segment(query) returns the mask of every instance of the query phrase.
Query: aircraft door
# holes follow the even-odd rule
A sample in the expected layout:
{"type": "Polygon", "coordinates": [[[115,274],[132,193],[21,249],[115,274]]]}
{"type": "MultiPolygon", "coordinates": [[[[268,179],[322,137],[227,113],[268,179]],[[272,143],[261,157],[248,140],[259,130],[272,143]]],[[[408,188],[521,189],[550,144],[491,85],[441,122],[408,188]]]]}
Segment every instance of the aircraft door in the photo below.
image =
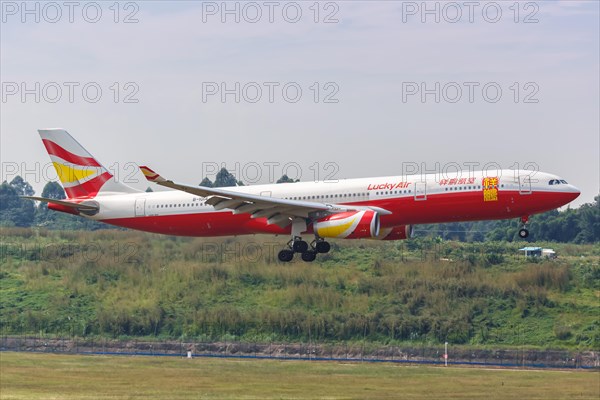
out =
{"type": "Polygon", "coordinates": [[[426,182],[420,181],[422,182],[415,182],[414,187],[414,200],[417,201],[422,201],[427,199],[426,186],[426,182]]]}
{"type": "Polygon", "coordinates": [[[145,216],[145,205],[146,199],[144,198],[137,198],[135,201],[135,216],[137,217],[141,216],[145,216]]]}
{"type": "Polygon", "coordinates": [[[523,175],[519,176],[519,194],[523,195],[527,195],[532,193],[531,185],[531,179],[529,175],[523,175]]]}

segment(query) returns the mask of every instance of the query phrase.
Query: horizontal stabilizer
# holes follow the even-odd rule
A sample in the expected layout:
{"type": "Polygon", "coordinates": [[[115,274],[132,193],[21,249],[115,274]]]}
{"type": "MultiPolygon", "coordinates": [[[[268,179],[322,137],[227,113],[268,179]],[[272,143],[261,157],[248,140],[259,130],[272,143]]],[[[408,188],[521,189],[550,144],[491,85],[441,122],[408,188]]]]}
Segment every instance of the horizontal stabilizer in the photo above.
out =
{"type": "Polygon", "coordinates": [[[76,203],[71,201],[54,199],[40,197],[32,196],[20,196],[21,198],[34,200],[68,207],[83,211],[98,211],[99,207],[96,205],[76,203]]]}

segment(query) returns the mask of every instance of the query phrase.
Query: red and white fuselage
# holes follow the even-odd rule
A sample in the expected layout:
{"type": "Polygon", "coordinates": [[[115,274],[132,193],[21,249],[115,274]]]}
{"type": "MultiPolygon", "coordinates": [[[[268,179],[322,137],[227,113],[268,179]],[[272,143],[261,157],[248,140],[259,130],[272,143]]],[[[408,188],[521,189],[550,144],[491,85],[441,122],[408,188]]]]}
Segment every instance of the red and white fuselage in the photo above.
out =
{"type": "Polygon", "coordinates": [[[50,209],[76,214],[113,225],[162,234],[189,236],[213,236],[259,234],[294,234],[294,220],[303,219],[299,233],[313,233],[318,236],[352,238],[403,239],[408,233],[406,227],[410,225],[462,221],[520,218],[558,208],[574,200],[581,193],[577,188],[556,175],[540,172],[509,170],[477,171],[460,171],[449,178],[435,174],[412,176],[396,176],[339,180],[334,182],[304,182],[233,187],[216,189],[190,186],[168,181],[145,166],[142,171],[148,180],[177,190],[146,192],[137,191],[115,181],[113,176],[65,131],[61,129],[39,131],[69,197],[63,201],[35,198],[49,203],[50,209]]]}
{"type": "MultiPolygon", "coordinates": [[[[578,189],[569,184],[548,184],[562,179],[554,175],[538,172],[531,178],[512,170],[494,171],[492,178],[481,171],[470,172],[463,171],[465,178],[440,179],[438,175],[427,175],[409,178],[398,176],[341,180],[337,182],[303,182],[226,188],[230,191],[291,200],[305,200],[328,204],[372,207],[390,212],[381,216],[380,223],[382,229],[405,225],[481,220],[518,218],[554,209],[570,202],[579,195],[578,189]],[[484,189],[485,178],[497,179],[496,188],[484,189]]],[[[218,211],[206,202],[206,198],[177,191],[97,195],[94,199],[100,206],[99,212],[89,218],[118,226],[164,234],[188,236],[212,236],[258,234],[290,234],[290,227],[283,228],[266,222],[266,218],[251,218],[250,214],[235,214],[228,209],[218,211]]]]}

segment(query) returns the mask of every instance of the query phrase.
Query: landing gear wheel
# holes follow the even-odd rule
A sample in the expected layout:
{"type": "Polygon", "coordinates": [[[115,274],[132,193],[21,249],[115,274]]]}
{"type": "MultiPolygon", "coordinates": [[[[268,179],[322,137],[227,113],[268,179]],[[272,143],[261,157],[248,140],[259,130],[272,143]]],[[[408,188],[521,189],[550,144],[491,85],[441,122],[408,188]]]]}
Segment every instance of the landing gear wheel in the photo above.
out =
{"type": "Polygon", "coordinates": [[[306,253],[309,247],[307,242],[300,240],[295,240],[292,245],[292,248],[293,252],[300,253],[306,253]]]}
{"type": "Polygon", "coordinates": [[[529,235],[529,231],[525,228],[523,228],[519,230],[519,237],[523,239],[527,238],[529,235]]]}
{"type": "Polygon", "coordinates": [[[294,253],[292,250],[287,249],[283,249],[278,253],[278,257],[279,261],[284,262],[289,262],[293,259],[294,253]]]}
{"type": "Polygon", "coordinates": [[[316,254],[318,254],[314,251],[310,250],[311,251],[306,251],[302,253],[301,257],[303,261],[307,262],[311,262],[315,260],[316,258],[316,254]]]}
{"type": "Polygon", "coordinates": [[[319,241],[315,243],[315,249],[317,253],[327,253],[329,252],[331,247],[329,243],[326,241],[319,241]]]}

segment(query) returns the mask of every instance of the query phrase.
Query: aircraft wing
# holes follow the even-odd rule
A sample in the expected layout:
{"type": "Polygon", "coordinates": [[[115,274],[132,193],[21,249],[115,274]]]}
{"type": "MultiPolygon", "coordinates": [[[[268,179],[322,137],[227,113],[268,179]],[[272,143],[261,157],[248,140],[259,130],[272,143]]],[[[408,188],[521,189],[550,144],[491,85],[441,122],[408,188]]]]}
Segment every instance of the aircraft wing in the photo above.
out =
{"type": "Polygon", "coordinates": [[[140,169],[148,181],[170,188],[207,198],[206,203],[213,206],[216,210],[229,209],[235,214],[248,213],[254,218],[267,218],[269,224],[276,224],[281,227],[285,227],[291,223],[291,218],[296,217],[307,218],[319,212],[333,213],[357,209],[356,207],[348,208],[341,206],[326,204],[315,202],[283,199],[244,193],[218,188],[211,188],[199,186],[192,186],[173,182],[164,178],[146,166],[140,166],[140,169]]]}

